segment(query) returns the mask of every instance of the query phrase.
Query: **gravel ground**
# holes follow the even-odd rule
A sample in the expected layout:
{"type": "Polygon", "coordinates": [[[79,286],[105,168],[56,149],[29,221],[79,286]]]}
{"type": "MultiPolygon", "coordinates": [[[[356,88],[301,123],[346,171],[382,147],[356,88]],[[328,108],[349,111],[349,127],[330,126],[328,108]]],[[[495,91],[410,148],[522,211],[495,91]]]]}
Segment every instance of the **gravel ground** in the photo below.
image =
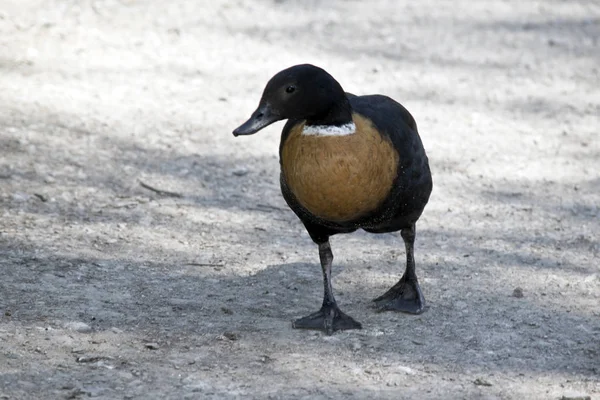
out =
{"type": "Polygon", "coordinates": [[[227,399],[231,398],[314,399],[600,399],[600,3],[582,0],[512,1],[300,1],[0,0],[0,399],[227,399]],[[394,284],[404,267],[404,247],[398,234],[372,235],[361,233],[333,237],[334,287],[342,309],[363,323],[364,329],[333,334],[291,330],[291,320],[318,309],[322,287],[317,249],[279,194],[277,152],[281,122],[252,137],[233,138],[230,131],[247,118],[256,105],[265,82],[278,70],[306,61],[326,68],[352,93],[386,93],[403,103],[414,114],[431,161],[435,187],[430,202],[417,226],[416,267],[430,309],[420,316],[374,312],[370,300],[394,284]]]}

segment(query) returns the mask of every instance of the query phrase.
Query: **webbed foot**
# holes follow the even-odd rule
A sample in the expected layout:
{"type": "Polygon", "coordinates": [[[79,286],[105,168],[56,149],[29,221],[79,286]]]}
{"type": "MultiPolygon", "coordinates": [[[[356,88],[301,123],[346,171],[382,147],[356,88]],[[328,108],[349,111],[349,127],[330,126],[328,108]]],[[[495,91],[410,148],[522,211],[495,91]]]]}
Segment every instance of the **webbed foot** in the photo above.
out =
{"type": "Polygon", "coordinates": [[[335,304],[331,306],[324,306],[318,311],[305,317],[296,320],[292,322],[292,327],[296,329],[304,329],[324,331],[327,335],[331,335],[334,332],[339,330],[362,329],[362,325],[351,317],[343,313],[335,304]]]}
{"type": "Polygon", "coordinates": [[[374,299],[378,311],[395,311],[416,314],[422,313],[425,309],[425,300],[417,280],[415,279],[406,279],[404,275],[398,283],[381,296],[374,299]]]}

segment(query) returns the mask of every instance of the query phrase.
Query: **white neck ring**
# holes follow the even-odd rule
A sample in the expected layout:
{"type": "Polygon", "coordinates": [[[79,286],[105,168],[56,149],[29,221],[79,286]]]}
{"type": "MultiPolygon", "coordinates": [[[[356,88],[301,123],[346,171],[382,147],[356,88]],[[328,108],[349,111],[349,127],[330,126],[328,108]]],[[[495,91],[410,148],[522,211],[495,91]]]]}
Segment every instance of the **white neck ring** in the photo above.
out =
{"type": "Polygon", "coordinates": [[[355,133],[356,129],[354,122],[350,122],[343,125],[338,126],[334,125],[304,125],[302,133],[303,135],[316,136],[344,136],[351,135],[355,133]]]}

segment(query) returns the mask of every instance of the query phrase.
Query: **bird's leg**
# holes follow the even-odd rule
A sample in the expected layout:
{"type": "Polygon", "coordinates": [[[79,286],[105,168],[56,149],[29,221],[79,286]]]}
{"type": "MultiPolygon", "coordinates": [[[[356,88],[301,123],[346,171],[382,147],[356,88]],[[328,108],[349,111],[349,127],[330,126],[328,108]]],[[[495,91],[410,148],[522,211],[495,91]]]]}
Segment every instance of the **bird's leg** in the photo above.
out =
{"type": "Polygon", "coordinates": [[[398,283],[397,283],[383,295],[373,300],[376,304],[378,311],[397,311],[415,314],[419,314],[423,312],[425,308],[425,300],[419,285],[415,270],[414,250],[414,244],[416,232],[414,223],[408,228],[401,229],[401,235],[405,243],[407,262],[405,271],[398,283]]]}
{"type": "Polygon", "coordinates": [[[361,324],[342,312],[339,308],[334,297],[331,282],[331,267],[333,256],[330,246],[329,241],[319,244],[319,253],[324,282],[324,297],[322,306],[320,310],[312,314],[294,321],[292,324],[293,328],[302,329],[320,330],[325,332],[329,335],[338,330],[361,329],[361,324]]]}

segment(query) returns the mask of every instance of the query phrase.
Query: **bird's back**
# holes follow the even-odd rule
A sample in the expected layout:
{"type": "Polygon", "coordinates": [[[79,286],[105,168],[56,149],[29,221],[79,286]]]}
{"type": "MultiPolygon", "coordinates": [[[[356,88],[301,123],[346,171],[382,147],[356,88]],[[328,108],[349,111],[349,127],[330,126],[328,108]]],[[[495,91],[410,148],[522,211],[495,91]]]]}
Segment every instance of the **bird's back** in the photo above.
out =
{"type": "Polygon", "coordinates": [[[388,197],[376,212],[375,220],[371,222],[368,230],[376,232],[394,231],[414,222],[418,219],[429,199],[432,188],[432,180],[427,156],[417,129],[416,121],[406,108],[391,98],[381,95],[368,95],[364,96],[349,96],[350,102],[354,111],[370,119],[382,136],[389,138],[398,155],[399,163],[396,179],[388,197]]]}
{"type": "Polygon", "coordinates": [[[370,119],[381,134],[390,138],[399,152],[408,143],[413,141],[418,135],[416,122],[408,110],[399,103],[389,97],[382,95],[372,95],[358,96],[350,95],[349,98],[352,109],[356,112],[370,119]]]}

